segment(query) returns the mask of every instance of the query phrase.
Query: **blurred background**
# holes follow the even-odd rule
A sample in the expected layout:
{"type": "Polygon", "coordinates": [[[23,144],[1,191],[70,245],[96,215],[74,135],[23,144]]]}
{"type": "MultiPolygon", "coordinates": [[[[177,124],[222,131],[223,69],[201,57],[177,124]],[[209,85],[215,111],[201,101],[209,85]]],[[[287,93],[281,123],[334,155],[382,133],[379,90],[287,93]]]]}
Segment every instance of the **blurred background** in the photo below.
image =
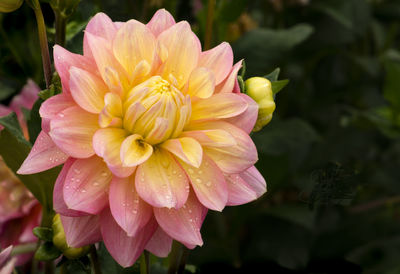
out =
{"type": "MultiPolygon", "coordinates": [[[[400,41],[400,0],[216,0],[211,45],[215,46],[223,41],[231,42],[236,60],[246,59],[246,77],[267,75],[277,67],[281,68],[280,78],[290,78],[290,84],[276,96],[277,109],[271,123],[261,131],[251,134],[260,152],[257,166],[267,180],[268,192],[262,198],[248,205],[226,208],[223,213],[209,212],[202,229],[204,246],[191,252],[188,259],[189,264],[195,265],[197,273],[372,273],[393,274],[400,273],[400,41]]],[[[0,14],[0,99],[5,105],[22,87],[30,77],[44,89],[43,73],[33,11],[25,3],[18,11],[8,14],[0,14]]],[[[166,8],[177,20],[187,20],[204,43],[208,1],[194,0],[82,0],[67,26],[67,38],[66,49],[81,54],[83,30],[91,16],[100,11],[107,13],[114,21],[124,21],[133,18],[146,23],[157,9],[166,8]]],[[[54,15],[48,3],[42,1],[50,48],[54,43],[54,15]]]]}

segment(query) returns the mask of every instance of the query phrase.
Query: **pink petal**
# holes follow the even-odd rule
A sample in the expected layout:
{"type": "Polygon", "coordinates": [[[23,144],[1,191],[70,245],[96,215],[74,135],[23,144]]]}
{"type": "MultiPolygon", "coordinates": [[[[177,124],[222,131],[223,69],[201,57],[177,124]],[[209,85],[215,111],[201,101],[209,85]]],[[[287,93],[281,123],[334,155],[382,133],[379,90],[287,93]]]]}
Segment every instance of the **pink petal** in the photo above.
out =
{"type": "Polygon", "coordinates": [[[64,163],[67,159],[68,155],[61,151],[52,140],[48,134],[43,131],[41,131],[36,140],[29,154],[22,164],[17,173],[20,174],[31,174],[41,172],[49,169],[64,163]]]}
{"type": "Polygon", "coordinates": [[[55,44],[53,53],[54,55],[54,64],[57,71],[61,79],[63,93],[70,93],[69,84],[69,79],[70,77],[69,70],[71,66],[77,67],[89,71],[93,71],[95,67],[93,61],[81,55],[76,54],[72,53],[61,47],[55,44]]]}
{"type": "Polygon", "coordinates": [[[77,106],[71,95],[67,93],[60,93],[62,94],[55,95],[43,102],[40,108],[39,112],[42,119],[42,128],[47,134],[50,130],[50,122],[52,118],[56,117],[57,114],[66,109],[73,106],[77,106]]]}
{"type": "Polygon", "coordinates": [[[203,153],[201,145],[194,139],[189,137],[183,137],[176,139],[170,139],[163,143],[161,147],[169,151],[186,163],[193,166],[197,168],[201,165],[202,159],[202,155],[203,153]]]}
{"type": "Polygon", "coordinates": [[[56,117],[51,120],[49,135],[59,148],[69,155],[76,158],[87,158],[94,154],[94,151],[92,145],[92,138],[96,130],[99,128],[98,123],[98,116],[87,112],[77,106],[75,107],[71,107],[60,112],[56,117]]]}
{"type": "Polygon", "coordinates": [[[0,268],[3,267],[3,266],[9,257],[13,248],[13,246],[11,245],[1,251],[0,256],[0,268]]]}
{"type": "Polygon", "coordinates": [[[86,212],[92,214],[98,214],[108,203],[107,191],[112,177],[111,173],[101,158],[94,156],[87,159],[78,159],[73,163],[68,172],[64,184],[64,188],[63,190],[65,202],[69,208],[80,211],[86,212]]]}
{"type": "Polygon", "coordinates": [[[149,159],[137,168],[135,181],[136,189],[142,199],[153,206],[156,207],[180,208],[187,200],[189,189],[188,179],[185,174],[185,173],[169,152],[162,149],[156,149],[149,159]]]}
{"type": "Polygon", "coordinates": [[[192,96],[195,96],[201,98],[207,98],[211,96],[213,94],[215,86],[215,77],[213,73],[210,69],[203,67],[199,67],[195,69],[191,73],[188,84],[188,89],[187,93],[192,96]]]}
{"type": "Polygon", "coordinates": [[[30,79],[29,79],[26,84],[22,89],[22,90],[18,95],[14,96],[10,104],[10,108],[15,112],[16,112],[17,116],[22,119],[23,117],[22,112],[22,108],[29,109],[31,109],[38,98],[38,94],[40,90],[40,89],[35,82],[30,79]]]}
{"type": "Polygon", "coordinates": [[[221,129],[227,132],[235,138],[236,144],[235,146],[219,147],[203,146],[203,152],[207,154],[218,166],[224,173],[233,174],[239,173],[247,169],[256,163],[258,159],[257,150],[251,138],[245,132],[231,124],[223,121],[210,121],[206,122],[189,124],[188,130],[200,130],[221,129]]]}
{"type": "Polygon", "coordinates": [[[85,37],[92,54],[98,70],[102,78],[107,84],[110,88],[114,88],[118,84],[123,83],[123,86],[127,86],[126,72],[116,59],[113,54],[111,46],[111,41],[101,37],[94,35],[90,33],[85,33],[85,37]]]}
{"type": "Polygon", "coordinates": [[[94,113],[100,113],[100,112],[104,106],[104,98],[105,94],[110,90],[104,83],[101,78],[98,77],[89,72],[75,67],[71,67],[70,72],[70,91],[72,96],[77,104],[84,109],[89,112],[94,113]]]}
{"type": "Polygon", "coordinates": [[[56,180],[53,193],[53,207],[56,212],[62,215],[68,216],[71,217],[78,217],[88,215],[88,213],[83,212],[70,209],[69,209],[64,200],[63,194],[64,182],[68,172],[70,168],[75,161],[75,159],[74,158],[70,158],[64,163],[63,167],[56,180]]]}
{"type": "Polygon", "coordinates": [[[13,271],[16,264],[17,258],[11,258],[4,266],[0,268],[0,274],[11,274],[13,271]]]}
{"type": "Polygon", "coordinates": [[[112,256],[120,265],[124,267],[128,267],[134,264],[143,251],[147,243],[153,235],[157,228],[157,224],[154,219],[151,219],[143,229],[137,233],[136,237],[129,237],[125,231],[118,225],[111,214],[110,209],[105,209],[102,213],[100,217],[101,225],[101,232],[103,236],[103,240],[109,252],[112,256]]]}
{"type": "Polygon", "coordinates": [[[165,30],[169,28],[175,24],[175,21],[173,17],[167,10],[163,9],[159,9],[153,16],[151,20],[148,22],[147,26],[152,32],[156,37],[165,30]]]}
{"type": "Polygon", "coordinates": [[[171,250],[172,244],[173,239],[169,236],[159,227],[158,227],[156,231],[145,247],[145,249],[152,253],[158,257],[167,257],[171,250]]]}
{"type": "Polygon", "coordinates": [[[229,193],[227,205],[231,206],[244,204],[252,201],[258,198],[254,190],[241,178],[239,174],[233,174],[225,177],[227,182],[228,190],[229,193]]]}
{"type": "Polygon", "coordinates": [[[149,68],[153,61],[156,44],[156,40],[153,34],[145,25],[138,21],[134,20],[128,20],[118,31],[113,42],[113,52],[115,57],[124,68],[128,74],[131,81],[134,75],[135,69],[139,69],[139,62],[146,61],[149,68]]]}
{"type": "Polygon", "coordinates": [[[215,93],[232,93],[234,89],[236,81],[237,81],[237,74],[241,67],[243,62],[242,60],[238,62],[233,66],[231,71],[227,78],[222,82],[218,85],[217,85],[215,89],[215,93]]]}
{"type": "Polygon", "coordinates": [[[233,146],[237,144],[233,136],[231,135],[227,132],[223,130],[218,129],[214,129],[212,130],[201,130],[185,131],[179,136],[182,137],[190,137],[196,140],[203,146],[224,147],[229,146],[233,146]]]}
{"type": "Polygon", "coordinates": [[[192,113],[191,120],[199,120],[228,118],[237,116],[246,111],[248,105],[246,101],[240,96],[236,94],[230,93],[221,93],[219,94],[215,94],[208,98],[204,99],[199,99],[192,103],[192,113]]]}
{"type": "Polygon", "coordinates": [[[162,75],[164,79],[169,79],[170,74],[176,78],[178,83],[178,88],[181,88],[187,81],[193,69],[197,66],[200,50],[196,35],[191,31],[190,26],[187,21],[181,21],[164,31],[159,35],[158,40],[164,45],[168,52],[168,57],[163,66],[163,70],[162,75]]]}
{"type": "Polygon", "coordinates": [[[118,128],[106,128],[97,130],[93,137],[93,147],[97,155],[101,157],[105,160],[107,164],[115,166],[122,166],[120,155],[121,146],[123,141],[124,141],[128,134],[124,129],[118,128]]]}
{"type": "Polygon", "coordinates": [[[200,202],[197,199],[193,193],[191,193],[188,198],[187,201],[183,207],[179,209],[157,208],[153,209],[157,221],[160,226],[168,235],[174,239],[183,243],[187,246],[193,247],[197,245],[201,246],[203,243],[201,235],[200,230],[203,220],[203,216],[204,208],[200,202]]]}
{"type": "Polygon", "coordinates": [[[219,45],[207,51],[201,53],[198,66],[210,68],[214,73],[216,81],[216,85],[222,82],[227,76],[231,70],[233,63],[233,52],[231,47],[228,42],[224,42],[219,45]]]}
{"type": "Polygon", "coordinates": [[[258,117],[258,104],[252,99],[248,96],[244,94],[238,94],[238,96],[240,96],[247,102],[248,106],[245,112],[235,117],[228,118],[224,121],[226,121],[234,125],[249,134],[253,129],[258,117]]]}
{"type": "Polygon", "coordinates": [[[258,170],[257,170],[255,166],[252,166],[246,170],[241,173],[240,172],[240,177],[254,190],[257,196],[257,198],[264,194],[267,191],[266,184],[265,180],[258,170]]]}
{"type": "Polygon", "coordinates": [[[202,204],[206,207],[214,210],[221,211],[225,206],[227,202],[228,196],[228,191],[226,182],[224,177],[221,171],[218,167],[207,155],[203,154],[203,160],[199,168],[195,168],[181,161],[180,162],[182,166],[185,170],[190,180],[192,186],[197,197],[202,204]]]}
{"type": "Polygon", "coordinates": [[[0,117],[5,116],[12,112],[12,110],[8,107],[0,104],[0,117]]]}
{"type": "Polygon", "coordinates": [[[67,244],[72,247],[80,247],[98,242],[102,240],[100,229],[99,216],[93,215],[78,217],[71,217],[60,215],[61,220],[64,230],[66,238],[67,244]]]}
{"type": "Polygon", "coordinates": [[[93,59],[93,56],[87,40],[87,33],[91,33],[92,34],[103,38],[108,41],[112,41],[114,37],[117,30],[117,28],[110,18],[105,14],[103,13],[97,13],[88,23],[85,32],[83,44],[83,48],[84,54],[85,56],[93,59]]]}
{"type": "Polygon", "coordinates": [[[110,210],[115,220],[122,229],[125,230],[129,237],[134,237],[149,221],[152,215],[152,208],[140,198],[135,188],[135,181],[134,176],[122,179],[115,176],[111,182],[109,195],[110,205],[110,210]]]}

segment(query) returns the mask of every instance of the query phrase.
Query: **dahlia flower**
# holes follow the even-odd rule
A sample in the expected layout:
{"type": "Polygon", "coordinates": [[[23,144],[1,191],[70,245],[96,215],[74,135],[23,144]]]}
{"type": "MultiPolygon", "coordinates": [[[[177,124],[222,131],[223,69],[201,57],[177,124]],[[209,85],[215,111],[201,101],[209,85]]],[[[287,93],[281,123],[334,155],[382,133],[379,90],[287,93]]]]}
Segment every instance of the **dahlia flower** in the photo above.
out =
{"type": "MultiPolygon", "coordinates": [[[[36,242],[37,238],[32,233],[33,228],[39,225],[41,216],[41,206],[29,191],[7,166],[0,156],[0,244],[1,248],[5,248],[11,245],[15,245],[27,243],[36,242]]],[[[4,116],[13,111],[15,111],[26,138],[28,138],[28,132],[26,122],[24,119],[21,108],[31,109],[38,96],[39,88],[32,80],[28,80],[27,84],[23,88],[19,94],[12,99],[9,107],[0,104],[0,116],[4,116]]],[[[16,265],[22,265],[32,257],[32,254],[25,254],[17,256],[16,265]]]]}
{"type": "Polygon", "coordinates": [[[254,166],[258,153],[249,135],[257,119],[258,106],[250,97],[240,93],[236,80],[242,61],[233,65],[233,52],[228,42],[207,51],[202,51],[200,42],[186,21],[176,22],[167,11],[159,9],[147,25],[134,20],[126,22],[114,22],[102,12],[94,16],[85,29],[83,55],[72,53],[59,46],[54,46],[54,62],[62,83],[62,93],[45,101],[40,110],[43,129],[29,155],[18,172],[22,174],[36,173],[64,163],[54,188],[54,208],[61,216],[68,244],[75,248],[102,240],[111,254],[122,267],[132,265],[145,248],[159,257],[169,254],[172,238],[190,248],[203,244],[200,229],[208,209],[220,211],[227,205],[239,205],[256,199],[266,191],[266,182],[254,166]]]}

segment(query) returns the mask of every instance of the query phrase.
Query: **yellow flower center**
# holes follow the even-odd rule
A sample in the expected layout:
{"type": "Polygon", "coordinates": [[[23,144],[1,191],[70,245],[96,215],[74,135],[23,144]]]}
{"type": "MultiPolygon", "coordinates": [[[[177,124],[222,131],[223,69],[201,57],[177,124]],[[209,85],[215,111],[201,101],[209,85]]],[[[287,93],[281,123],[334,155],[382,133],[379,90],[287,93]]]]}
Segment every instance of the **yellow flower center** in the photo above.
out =
{"type": "Polygon", "coordinates": [[[105,97],[105,107],[100,115],[99,123],[101,127],[113,127],[122,128],[126,131],[128,135],[136,135],[135,139],[140,143],[144,142],[151,145],[157,145],[169,139],[179,136],[190,117],[190,113],[191,105],[189,96],[185,96],[173,84],[159,76],[153,76],[144,82],[132,88],[122,99],[116,93],[108,93],[105,97]]]}

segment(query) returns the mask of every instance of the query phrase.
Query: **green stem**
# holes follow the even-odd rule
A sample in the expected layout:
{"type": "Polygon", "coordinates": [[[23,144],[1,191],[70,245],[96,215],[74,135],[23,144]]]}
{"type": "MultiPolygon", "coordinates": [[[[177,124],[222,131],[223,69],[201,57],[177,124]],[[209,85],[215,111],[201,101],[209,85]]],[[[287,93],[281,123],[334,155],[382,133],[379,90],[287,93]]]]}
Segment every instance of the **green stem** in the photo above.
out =
{"type": "Polygon", "coordinates": [[[173,274],[177,273],[180,259],[181,257],[181,245],[179,242],[175,241],[173,243],[171,252],[169,256],[169,263],[168,274],[173,274]]]}
{"type": "Polygon", "coordinates": [[[206,50],[210,48],[211,46],[212,36],[213,26],[214,14],[215,4],[215,0],[208,0],[207,19],[206,24],[206,28],[204,42],[204,50],[206,50]]]}
{"type": "Polygon", "coordinates": [[[57,44],[61,46],[64,46],[65,45],[66,33],[66,25],[67,21],[66,18],[61,15],[59,11],[55,11],[54,14],[55,12],[55,44],[57,44]]]}
{"type": "Polygon", "coordinates": [[[177,273],[179,274],[183,274],[185,269],[186,262],[189,255],[190,251],[189,249],[183,246],[182,249],[182,255],[179,264],[177,273]]]}
{"type": "Polygon", "coordinates": [[[140,274],[150,274],[150,267],[149,252],[145,250],[142,255],[140,261],[140,274]]]}
{"type": "Polygon", "coordinates": [[[51,81],[52,72],[51,71],[51,64],[48,46],[46,30],[43,14],[39,3],[38,0],[34,0],[32,5],[31,5],[34,11],[36,18],[38,28],[38,32],[41,51],[43,67],[45,80],[46,84],[46,88],[49,88],[51,81]]]}
{"type": "Polygon", "coordinates": [[[90,250],[90,257],[94,272],[94,274],[101,274],[101,270],[100,266],[96,249],[94,245],[93,245],[90,250]]]}
{"type": "Polygon", "coordinates": [[[11,256],[14,256],[27,253],[31,253],[35,251],[37,248],[37,244],[36,242],[34,243],[30,243],[17,245],[13,247],[11,254],[11,256]]]}

